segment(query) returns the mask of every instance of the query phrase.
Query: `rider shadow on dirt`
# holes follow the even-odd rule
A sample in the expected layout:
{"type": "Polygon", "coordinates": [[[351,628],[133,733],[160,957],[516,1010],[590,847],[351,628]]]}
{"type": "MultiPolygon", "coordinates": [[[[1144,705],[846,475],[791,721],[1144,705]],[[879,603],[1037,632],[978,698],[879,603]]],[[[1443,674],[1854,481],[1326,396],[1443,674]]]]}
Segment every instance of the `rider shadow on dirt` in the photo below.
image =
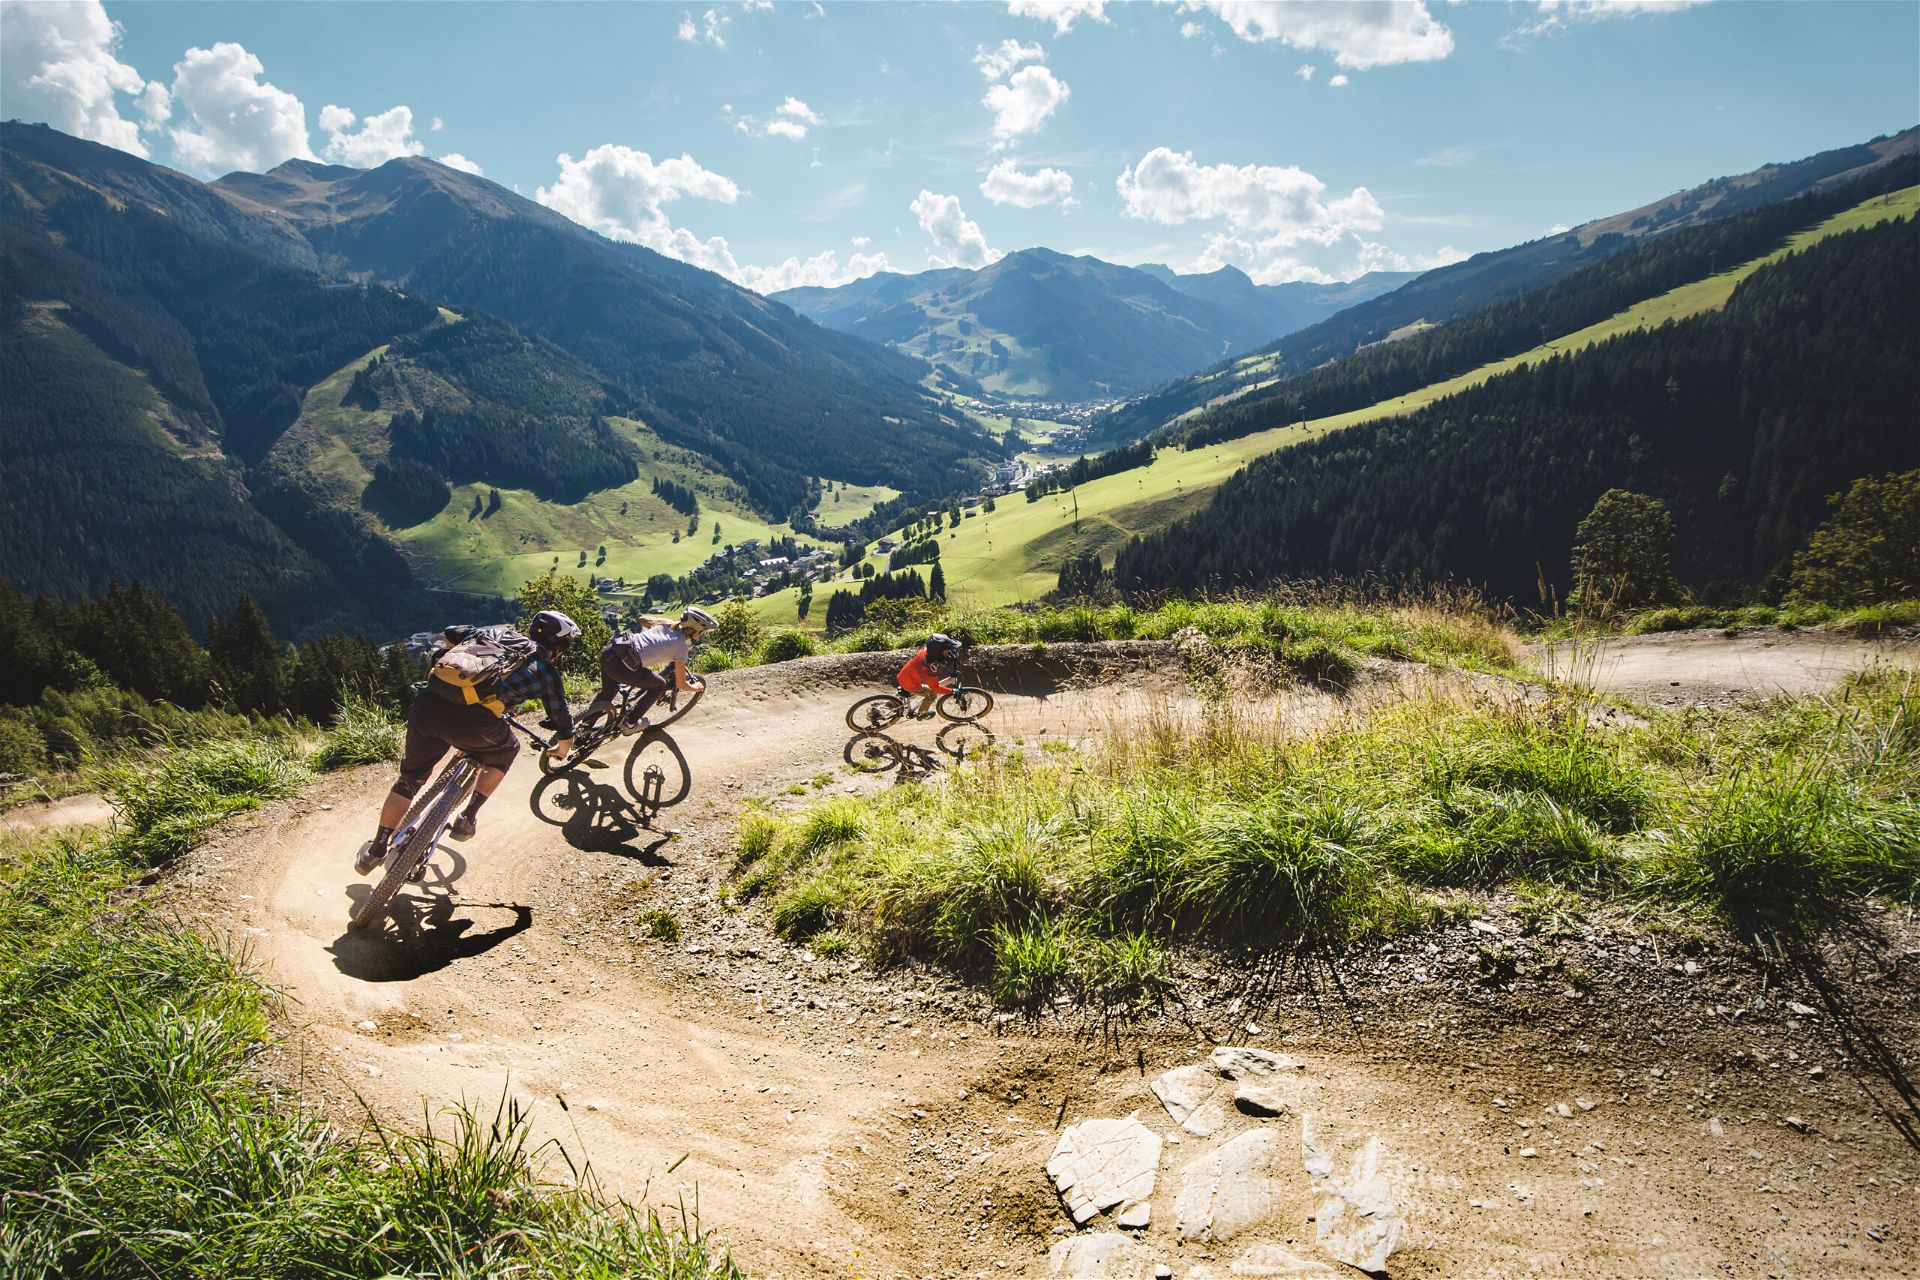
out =
{"type": "Polygon", "coordinates": [[[609,766],[600,758],[591,759],[570,770],[545,777],[533,790],[529,806],[541,821],[559,827],[569,846],[584,852],[607,853],[634,858],[650,866],[665,866],[671,863],[659,851],[674,832],[658,825],[662,811],[680,803],[691,791],[691,775],[683,753],[671,736],[657,730],[641,737],[627,757],[621,772],[624,790],[596,776],[609,766]]]}
{"type": "Polygon", "coordinates": [[[445,968],[457,961],[479,956],[532,927],[532,908],[516,904],[460,904],[466,911],[511,911],[512,921],[476,933],[474,919],[454,917],[455,901],[444,891],[423,899],[403,893],[390,908],[391,919],[378,934],[345,932],[328,948],[338,970],[347,976],[372,983],[409,981],[445,968]]]}

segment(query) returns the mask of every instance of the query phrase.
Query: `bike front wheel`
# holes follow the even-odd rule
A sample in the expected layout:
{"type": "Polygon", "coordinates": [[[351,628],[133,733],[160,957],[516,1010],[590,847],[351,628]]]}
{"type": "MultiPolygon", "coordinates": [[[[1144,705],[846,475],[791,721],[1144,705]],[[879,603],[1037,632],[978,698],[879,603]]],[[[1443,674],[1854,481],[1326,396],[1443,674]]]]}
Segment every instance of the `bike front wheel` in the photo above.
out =
{"type": "Polygon", "coordinates": [[[963,686],[954,691],[941,696],[935,704],[936,711],[942,718],[956,722],[967,722],[976,720],[991,711],[994,704],[992,695],[982,688],[963,686]]]}
{"type": "Polygon", "coordinates": [[[598,725],[595,732],[581,735],[576,741],[574,747],[564,759],[556,761],[543,749],[538,758],[539,770],[549,776],[570,771],[588,759],[594,750],[601,746],[609,735],[600,732],[598,725]]]}
{"type": "Polygon", "coordinates": [[[426,859],[442,833],[451,822],[456,808],[469,791],[466,782],[473,772],[469,766],[464,777],[451,768],[439,780],[422,817],[414,826],[401,846],[391,851],[384,865],[384,874],[350,917],[349,930],[356,932],[363,931],[381,917],[418,865],[426,859]]]}
{"type": "Polygon", "coordinates": [[[888,694],[870,695],[855,702],[845,715],[845,723],[857,734],[870,734],[889,728],[902,718],[905,708],[899,696],[888,694]]]}
{"type": "Polygon", "coordinates": [[[650,729],[660,729],[672,724],[684,717],[699,701],[706,690],[703,682],[699,687],[688,690],[682,690],[672,686],[655,702],[653,714],[648,716],[650,729]]]}

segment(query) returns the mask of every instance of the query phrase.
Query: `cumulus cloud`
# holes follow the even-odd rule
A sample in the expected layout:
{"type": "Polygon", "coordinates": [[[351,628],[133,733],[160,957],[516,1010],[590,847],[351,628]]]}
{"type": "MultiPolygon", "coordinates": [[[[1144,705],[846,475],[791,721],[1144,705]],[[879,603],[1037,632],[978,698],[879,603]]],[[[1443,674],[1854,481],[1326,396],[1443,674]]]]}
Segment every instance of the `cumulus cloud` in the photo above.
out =
{"type": "Polygon", "coordinates": [[[909,207],[933,245],[928,257],[929,266],[979,268],[999,259],[1003,254],[990,247],[980,227],[965,215],[957,196],[937,194],[923,188],[909,207]]]}
{"type": "Polygon", "coordinates": [[[973,62],[987,80],[997,80],[1023,63],[1044,61],[1045,55],[1044,49],[1037,43],[1024,45],[1008,37],[998,46],[990,50],[984,46],[977,47],[973,62]]]}
{"type": "Polygon", "coordinates": [[[1014,73],[1006,83],[990,86],[981,103],[994,112],[993,134],[1003,142],[1038,129],[1044,122],[1070,95],[1069,86],[1043,65],[1028,65],[1014,73]]]}
{"type": "Polygon", "coordinates": [[[61,131],[146,157],[151,153],[140,136],[141,125],[121,116],[115,94],[130,95],[149,129],[155,129],[171,115],[170,95],[163,83],[145,81],[136,69],[117,58],[122,28],[108,18],[98,0],[77,3],[10,3],[0,6],[0,93],[9,116],[46,123],[61,131]]]}
{"type": "Polygon", "coordinates": [[[871,237],[863,235],[852,237],[851,242],[854,247],[863,249],[871,244],[871,237]]]}
{"type": "Polygon", "coordinates": [[[1363,70],[1377,66],[1444,59],[1454,48],[1451,31],[1432,17],[1423,0],[1398,0],[1393,4],[1373,0],[1184,0],[1184,10],[1214,13],[1245,42],[1279,41],[1296,48],[1328,52],[1340,66],[1363,70]]]}
{"type": "Polygon", "coordinates": [[[1294,74],[1304,81],[1310,82],[1317,72],[1317,67],[1313,64],[1304,64],[1297,68],[1294,74]]]}
{"type": "Polygon", "coordinates": [[[440,163],[450,168],[476,176],[484,176],[483,170],[479,164],[458,153],[448,153],[437,158],[440,163]]]}
{"type": "Polygon", "coordinates": [[[1448,245],[1429,255],[1409,255],[1395,251],[1383,245],[1362,240],[1360,246],[1359,264],[1364,272],[1379,271],[1426,271],[1464,260],[1471,255],[1448,245]]]}
{"type": "Polygon", "coordinates": [[[436,116],[431,120],[430,131],[438,132],[442,130],[444,126],[444,120],[440,117],[436,116]]]}
{"type": "Polygon", "coordinates": [[[782,118],[771,121],[764,126],[763,134],[769,136],[778,136],[796,140],[803,139],[807,133],[806,126],[795,121],[782,118]]]}
{"type": "Polygon", "coordinates": [[[1225,265],[1237,266],[1261,283],[1343,278],[1339,273],[1308,262],[1309,257],[1325,263],[1338,259],[1349,276],[1356,271],[1345,264],[1365,241],[1360,232],[1376,232],[1385,224],[1385,212],[1366,187],[1357,187],[1345,196],[1334,196],[1319,178],[1294,166],[1199,164],[1190,152],[1178,153],[1160,146],[1122,173],[1116,183],[1126,216],[1171,226],[1193,222],[1222,224],[1209,238],[1192,269],[1206,271],[1225,265]]]}
{"type": "Polygon", "coordinates": [[[1343,73],[1338,73],[1329,78],[1328,84],[1332,87],[1344,87],[1350,83],[1349,77],[1343,73]]]}
{"type": "Polygon", "coordinates": [[[1065,35],[1083,17],[1102,24],[1110,24],[1104,13],[1108,0],[1008,0],[1008,11],[1015,16],[1036,18],[1053,21],[1057,34],[1065,35]]]}
{"type": "Polygon", "coordinates": [[[553,186],[536,188],[535,200],[577,222],[616,239],[640,243],[694,262],[708,244],[672,227],[662,205],[686,197],[730,204],[739,198],[739,188],[732,180],[704,168],[688,155],[655,162],[647,153],[616,144],[602,144],[576,160],[568,153],[558,155],[559,174],[553,186]]]}
{"type": "Polygon", "coordinates": [[[1511,32],[1499,42],[1509,47],[1520,47],[1541,36],[1563,34],[1569,24],[1674,12],[1705,4],[1710,0],[1535,0],[1536,18],[1511,32]]]}
{"type": "Polygon", "coordinates": [[[321,129],[329,136],[324,154],[327,161],[359,168],[374,168],[396,157],[425,154],[424,144],[412,136],[412,113],[409,107],[400,105],[359,122],[361,127],[354,132],[355,114],[349,109],[329,104],[323,108],[318,118],[321,129]]]}
{"type": "Polygon", "coordinates": [[[1201,38],[1207,35],[1207,29],[1203,24],[1192,21],[1186,21],[1181,25],[1179,32],[1182,38],[1189,39],[1201,38]]]}
{"type": "MultiPolygon", "coordinates": [[[[764,295],[802,286],[835,287],[893,268],[884,252],[874,254],[854,253],[843,265],[836,250],[829,249],[803,261],[791,256],[779,264],[769,267],[739,266],[731,278],[746,287],[764,295]]],[[[867,238],[858,237],[856,243],[867,238]]]]}
{"type": "Polygon", "coordinates": [[[262,80],[264,68],[260,60],[238,43],[218,42],[211,49],[191,48],[176,66],[171,94],[175,107],[185,113],[188,122],[169,130],[175,162],[187,171],[210,177],[236,170],[265,171],[289,159],[315,159],[309,146],[304,107],[296,96],[262,80]]]}
{"type": "Polygon", "coordinates": [[[1043,168],[1031,174],[1023,173],[1011,159],[997,163],[980,185],[981,192],[995,204],[1008,204],[1021,208],[1032,208],[1052,204],[1069,205],[1072,201],[1073,177],[1059,169],[1043,168]]]}

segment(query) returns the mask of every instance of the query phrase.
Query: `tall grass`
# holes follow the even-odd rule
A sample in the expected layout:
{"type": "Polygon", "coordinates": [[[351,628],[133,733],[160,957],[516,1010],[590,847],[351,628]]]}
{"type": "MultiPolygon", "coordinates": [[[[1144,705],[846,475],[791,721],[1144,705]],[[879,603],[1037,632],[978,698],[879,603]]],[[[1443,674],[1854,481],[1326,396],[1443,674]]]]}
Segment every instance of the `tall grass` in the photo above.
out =
{"type": "Polygon", "coordinates": [[[1830,696],[1790,699],[1739,711],[1663,715],[1644,725],[1611,724],[1574,699],[1425,691],[1301,735],[1259,723],[1233,707],[1150,715],[1090,755],[1005,751],[968,762],[952,786],[894,789],[785,816],[755,810],[742,832],[755,892],[774,896],[776,925],[793,938],[833,928],[883,960],[918,954],[975,973],[1004,1001],[1027,1004],[1066,991],[1092,993],[1096,968],[1121,973],[1182,939],[1284,949],[1420,928],[1459,909],[1459,891],[1518,887],[1568,900],[1648,901],[1786,928],[1857,895],[1920,896],[1920,709],[1913,672],[1858,676],[1830,696]],[[1136,959],[1113,959],[1124,940],[1136,959]]]}
{"type": "Polygon", "coordinates": [[[284,744],[229,741],[177,753],[146,776],[127,771],[115,779],[122,824],[116,837],[80,844],[38,836],[1,856],[0,911],[0,1273],[21,1277],[308,1276],[723,1277],[738,1274],[690,1225],[601,1199],[578,1169],[574,1186],[549,1184],[538,1170],[557,1155],[532,1147],[526,1117],[509,1105],[487,1120],[461,1109],[436,1118],[423,1133],[343,1134],[297,1104],[262,1087],[252,1060],[272,1038],[265,993],[214,937],[154,915],[133,886],[149,864],[177,853],[221,816],[293,790],[308,772],[284,744]]]}

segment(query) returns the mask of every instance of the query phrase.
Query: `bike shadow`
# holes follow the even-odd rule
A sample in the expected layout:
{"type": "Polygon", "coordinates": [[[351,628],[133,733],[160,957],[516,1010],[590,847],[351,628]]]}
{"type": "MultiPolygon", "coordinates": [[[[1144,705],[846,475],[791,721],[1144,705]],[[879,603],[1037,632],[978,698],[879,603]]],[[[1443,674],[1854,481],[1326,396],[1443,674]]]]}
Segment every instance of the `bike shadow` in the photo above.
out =
{"type": "MultiPolygon", "coordinates": [[[[659,851],[673,834],[654,826],[661,804],[638,801],[620,788],[593,777],[590,761],[570,771],[545,777],[535,788],[528,804],[538,819],[559,828],[568,845],[583,852],[605,853],[632,858],[652,867],[672,865],[659,851]]],[[[690,787],[681,758],[681,796],[690,787]]],[[[646,744],[644,740],[629,758],[629,769],[646,744]]]]}
{"type": "Polygon", "coordinates": [[[406,893],[395,900],[379,934],[344,932],[327,948],[341,974],[370,983],[405,982],[436,972],[456,962],[481,955],[531,928],[533,920],[532,908],[520,904],[460,904],[469,911],[511,911],[512,921],[481,932],[473,932],[476,921],[465,916],[454,918],[455,899],[441,892],[423,899],[406,893]]]}

